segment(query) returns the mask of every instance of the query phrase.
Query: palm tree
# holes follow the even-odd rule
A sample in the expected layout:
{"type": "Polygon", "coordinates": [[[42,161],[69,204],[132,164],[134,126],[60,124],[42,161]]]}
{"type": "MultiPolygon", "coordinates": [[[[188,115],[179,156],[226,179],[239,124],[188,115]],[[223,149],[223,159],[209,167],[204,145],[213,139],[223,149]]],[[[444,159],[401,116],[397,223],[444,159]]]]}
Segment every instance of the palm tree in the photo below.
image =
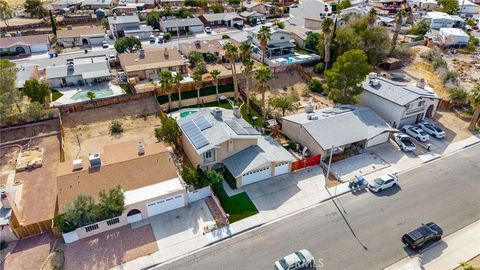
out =
{"type": "Polygon", "coordinates": [[[159,74],[159,81],[161,86],[162,92],[168,96],[168,110],[172,109],[171,108],[171,98],[172,88],[173,76],[171,72],[172,71],[164,70],[166,71],[161,71],[159,74]]]}
{"type": "Polygon", "coordinates": [[[268,42],[271,38],[270,26],[261,26],[256,36],[260,43],[260,45],[262,52],[262,64],[265,64],[265,58],[266,52],[268,48],[268,42]]]}
{"type": "Polygon", "coordinates": [[[242,61],[243,67],[242,71],[245,79],[246,89],[246,96],[247,112],[250,113],[250,88],[251,76],[253,69],[254,65],[254,61],[250,58],[247,58],[242,61]]]}
{"type": "Polygon", "coordinates": [[[371,8],[368,13],[367,17],[367,21],[368,25],[367,24],[368,29],[372,29],[375,25],[377,14],[377,12],[375,8],[371,8]]]}
{"type": "Polygon", "coordinates": [[[239,54],[240,58],[242,61],[246,59],[251,57],[252,47],[251,43],[248,41],[244,41],[240,44],[239,49],[239,54]]]}
{"type": "Polygon", "coordinates": [[[200,104],[200,91],[202,84],[202,75],[198,73],[193,74],[194,86],[197,91],[197,104],[200,104]]]}
{"type": "Polygon", "coordinates": [[[236,62],[238,58],[238,47],[229,42],[228,42],[222,47],[225,51],[225,56],[228,60],[231,66],[232,74],[233,78],[234,88],[235,101],[238,101],[238,84],[237,77],[235,61],[236,62]]]}
{"type": "Polygon", "coordinates": [[[262,94],[262,115],[263,119],[266,119],[266,109],[265,96],[265,92],[269,90],[270,88],[269,81],[273,79],[272,73],[270,69],[267,65],[262,65],[261,67],[254,71],[254,78],[256,82],[257,90],[259,92],[262,94]]]}
{"type": "Polygon", "coordinates": [[[400,32],[403,21],[403,18],[407,16],[405,10],[401,10],[395,14],[395,27],[394,32],[392,38],[390,51],[389,56],[391,56],[395,50],[397,44],[397,40],[400,32]]]}
{"type": "Polygon", "coordinates": [[[475,109],[473,110],[475,110],[471,121],[468,129],[472,131],[476,129],[476,126],[479,121],[480,117],[480,84],[478,84],[470,91],[469,96],[470,105],[475,109]]]}
{"type": "Polygon", "coordinates": [[[184,78],[183,74],[177,72],[175,76],[173,76],[173,80],[172,81],[175,85],[177,89],[178,93],[178,108],[182,107],[181,106],[181,82],[184,78]]]}
{"type": "Polygon", "coordinates": [[[89,91],[88,93],[87,91],[87,96],[90,100],[91,101],[96,98],[96,96],[94,92],[89,91]]]}
{"type": "Polygon", "coordinates": [[[324,36],[324,54],[325,69],[326,71],[329,67],[330,57],[330,50],[332,38],[332,32],[333,20],[329,17],[328,17],[323,21],[322,25],[322,29],[324,36]]]}
{"type": "Polygon", "coordinates": [[[222,73],[218,70],[214,69],[215,70],[210,71],[210,73],[209,73],[213,80],[213,84],[215,85],[216,89],[216,99],[218,102],[218,97],[219,93],[218,88],[218,76],[222,73]]]}

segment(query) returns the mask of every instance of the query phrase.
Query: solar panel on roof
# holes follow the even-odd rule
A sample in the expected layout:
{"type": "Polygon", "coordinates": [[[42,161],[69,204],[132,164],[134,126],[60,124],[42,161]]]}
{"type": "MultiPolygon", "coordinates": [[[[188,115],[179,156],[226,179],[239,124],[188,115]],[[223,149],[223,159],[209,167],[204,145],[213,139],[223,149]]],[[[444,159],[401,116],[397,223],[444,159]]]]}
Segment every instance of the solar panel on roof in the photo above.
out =
{"type": "Polygon", "coordinates": [[[183,129],[187,136],[192,142],[195,148],[199,149],[209,144],[208,140],[204,137],[200,130],[192,121],[189,121],[181,125],[182,129],[183,129]]]}
{"type": "Polygon", "coordinates": [[[208,128],[212,127],[212,125],[204,116],[200,116],[200,117],[193,119],[193,122],[198,126],[200,130],[204,130],[208,128]]]}
{"type": "Polygon", "coordinates": [[[234,119],[230,120],[225,120],[225,123],[238,135],[259,135],[260,133],[247,122],[243,119],[234,119]]]}

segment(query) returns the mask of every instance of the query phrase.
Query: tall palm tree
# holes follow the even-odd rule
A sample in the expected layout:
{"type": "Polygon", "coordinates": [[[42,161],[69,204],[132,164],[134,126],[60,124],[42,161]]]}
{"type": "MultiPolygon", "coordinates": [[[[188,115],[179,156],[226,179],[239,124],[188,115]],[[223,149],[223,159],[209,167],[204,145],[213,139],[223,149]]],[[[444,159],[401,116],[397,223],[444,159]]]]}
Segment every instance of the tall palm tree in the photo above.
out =
{"type": "Polygon", "coordinates": [[[323,21],[322,25],[322,29],[324,37],[324,55],[325,69],[329,69],[330,55],[330,50],[332,39],[332,32],[333,20],[329,17],[328,17],[323,21]]]}
{"type": "Polygon", "coordinates": [[[254,71],[254,78],[256,82],[257,90],[257,91],[261,93],[262,97],[262,115],[263,119],[266,119],[266,109],[265,96],[265,92],[269,90],[270,88],[269,81],[273,79],[272,73],[270,69],[267,65],[262,65],[261,67],[254,71]]]}
{"type": "Polygon", "coordinates": [[[213,84],[215,85],[216,89],[216,99],[218,102],[218,97],[219,93],[218,88],[219,81],[218,80],[218,76],[222,73],[218,70],[215,69],[209,72],[209,73],[213,80],[213,84]]]}
{"type": "Polygon", "coordinates": [[[228,60],[231,66],[232,74],[233,78],[234,88],[235,101],[238,101],[238,85],[236,67],[235,63],[238,59],[238,47],[229,42],[228,42],[222,47],[225,51],[225,56],[228,60]]]}
{"type": "Polygon", "coordinates": [[[164,70],[166,71],[161,71],[159,74],[159,80],[162,92],[162,93],[167,95],[168,97],[168,110],[171,110],[171,98],[173,82],[173,76],[171,72],[172,71],[164,70]]]}
{"type": "Polygon", "coordinates": [[[395,27],[394,32],[392,38],[390,51],[389,56],[391,56],[395,50],[397,44],[397,40],[400,32],[403,21],[403,18],[407,16],[405,10],[401,10],[397,12],[395,16],[395,27]]]}
{"type": "Polygon", "coordinates": [[[261,26],[256,36],[260,43],[260,45],[262,52],[262,64],[265,64],[265,58],[266,52],[268,48],[268,42],[271,38],[270,26],[261,26]]]}
{"type": "Polygon", "coordinates": [[[253,73],[254,61],[250,58],[246,58],[242,61],[243,67],[242,71],[245,79],[246,89],[246,96],[247,112],[250,113],[250,86],[252,71],[253,73]]]}
{"type": "Polygon", "coordinates": [[[240,44],[239,49],[239,56],[242,61],[245,59],[249,58],[251,57],[252,47],[251,43],[248,41],[244,41],[240,44]]]}
{"type": "Polygon", "coordinates": [[[181,82],[184,78],[183,74],[177,72],[175,76],[173,76],[173,80],[172,81],[175,85],[177,89],[178,95],[178,108],[182,107],[181,106],[181,82]]]}
{"type": "Polygon", "coordinates": [[[368,13],[367,18],[367,23],[368,23],[367,27],[368,29],[372,29],[375,25],[376,20],[377,16],[377,12],[375,8],[371,8],[368,13]]]}
{"type": "Polygon", "coordinates": [[[469,126],[469,130],[475,130],[476,126],[479,121],[480,117],[480,84],[478,84],[470,91],[469,96],[470,105],[475,109],[473,110],[475,110],[471,121],[469,126]]]}
{"type": "Polygon", "coordinates": [[[198,73],[193,74],[194,86],[197,91],[197,104],[200,104],[200,91],[202,84],[202,75],[198,73]]]}

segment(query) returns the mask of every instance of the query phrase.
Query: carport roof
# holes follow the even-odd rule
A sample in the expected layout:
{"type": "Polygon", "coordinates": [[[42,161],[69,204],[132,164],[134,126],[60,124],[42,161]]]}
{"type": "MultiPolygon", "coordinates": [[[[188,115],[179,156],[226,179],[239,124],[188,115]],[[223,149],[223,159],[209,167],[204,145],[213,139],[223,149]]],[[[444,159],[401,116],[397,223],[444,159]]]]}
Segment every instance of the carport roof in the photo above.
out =
{"type": "Polygon", "coordinates": [[[288,121],[302,125],[314,140],[325,150],[331,149],[332,147],[337,147],[370,139],[385,132],[397,131],[391,127],[379,116],[371,109],[367,107],[362,107],[349,105],[338,106],[316,110],[314,113],[319,119],[313,120],[308,119],[307,113],[301,113],[283,117],[283,121],[288,121]]]}
{"type": "Polygon", "coordinates": [[[262,137],[258,139],[258,144],[251,146],[228,158],[223,161],[224,164],[233,176],[236,177],[256,169],[265,167],[271,163],[288,162],[294,160],[294,157],[271,137],[262,137]]]}
{"type": "Polygon", "coordinates": [[[188,18],[186,19],[177,19],[160,21],[160,23],[163,27],[168,28],[177,27],[196,26],[203,26],[203,23],[197,18],[188,18]]]}

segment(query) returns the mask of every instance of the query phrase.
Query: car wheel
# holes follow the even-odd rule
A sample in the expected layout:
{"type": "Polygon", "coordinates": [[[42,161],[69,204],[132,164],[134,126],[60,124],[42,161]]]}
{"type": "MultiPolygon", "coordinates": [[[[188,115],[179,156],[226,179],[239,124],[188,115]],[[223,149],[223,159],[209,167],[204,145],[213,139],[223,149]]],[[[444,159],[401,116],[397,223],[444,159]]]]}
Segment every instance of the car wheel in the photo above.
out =
{"type": "Polygon", "coordinates": [[[417,140],[421,141],[419,137],[416,137],[417,140]]]}

